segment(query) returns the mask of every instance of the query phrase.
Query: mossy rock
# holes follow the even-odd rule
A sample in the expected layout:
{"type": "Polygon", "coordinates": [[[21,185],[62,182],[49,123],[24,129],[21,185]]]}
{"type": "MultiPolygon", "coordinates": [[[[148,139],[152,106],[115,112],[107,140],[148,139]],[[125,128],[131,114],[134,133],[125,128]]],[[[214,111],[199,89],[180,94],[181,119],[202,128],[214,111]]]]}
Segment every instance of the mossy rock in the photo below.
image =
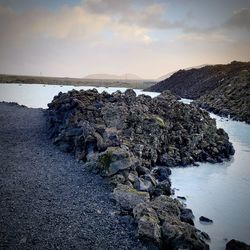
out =
{"type": "Polygon", "coordinates": [[[113,151],[112,150],[108,150],[106,153],[100,156],[99,161],[101,168],[104,168],[102,169],[107,170],[109,167],[112,161],[112,155],[113,151]]]}

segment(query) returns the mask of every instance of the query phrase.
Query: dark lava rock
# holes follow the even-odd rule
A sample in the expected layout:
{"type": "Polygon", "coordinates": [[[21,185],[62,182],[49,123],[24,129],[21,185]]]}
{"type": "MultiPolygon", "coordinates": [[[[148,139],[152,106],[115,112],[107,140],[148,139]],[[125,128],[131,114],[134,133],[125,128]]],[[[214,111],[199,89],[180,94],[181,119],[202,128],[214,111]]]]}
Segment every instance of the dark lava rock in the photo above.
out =
{"type": "MultiPolygon", "coordinates": [[[[123,94],[118,92],[111,95],[105,92],[99,94],[96,90],[80,91],[73,90],[67,93],[59,93],[49,105],[48,103],[49,108],[47,113],[50,132],[55,144],[59,146],[63,151],[74,153],[77,158],[88,162],[90,154],[99,154],[105,152],[103,157],[96,166],[107,172],[110,176],[125,169],[125,162],[129,162],[128,171],[136,169],[139,175],[146,174],[148,169],[157,164],[172,167],[180,165],[184,166],[199,161],[211,161],[218,162],[225,158],[229,158],[234,152],[232,145],[228,140],[227,134],[222,129],[216,129],[215,121],[209,117],[207,113],[192,106],[179,103],[176,98],[167,92],[153,99],[147,96],[143,95],[136,97],[132,89],[123,94]],[[119,148],[126,148],[127,153],[121,154],[119,159],[115,160],[113,156],[108,156],[114,151],[119,151],[119,148]],[[124,166],[119,170],[118,164],[122,161],[124,166]]],[[[157,173],[158,177],[162,180],[167,177],[170,173],[168,169],[164,170],[160,168],[157,173]]]]}
{"type": "Polygon", "coordinates": [[[193,218],[194,220],[194,216],[192,210],[188,208],[182,208],[180,209],[181,213],[180,217],[181,221],[188,223],[191,225],[194,225],[193,218]]]}
{"type": "Polygon", "coordinates": [[[250,69],[246,70],[247,69],[239,71],[234,77],[229,78],[225,78],[222,82],[220,86],[210,92],[207,93],[194,102],[194,104],[209,111],[224,117],[229,117],[240,121],[244,121],[250,125],[250,69]]]}
{"type": "Polygon", "coordinates": [[[170,90],[174,94],[183,98],[195,99],[194,104],[209,111],[222,116],[227,117],[229,116],[234,119],[250,123],[250,62],[237,62],[235,61],[226,65],[210,65],[199,68],[197,68],[186,70],[180,70],[168,78],[147,89],[149,91],[162,92],[166,90],[170,90]]]}
{"type": "Polygon", "coordinates": [[[214,223],[212,222],[214,221],[206,217],[202,216],[198,219],[202,222],[210,223],[214,223]]]}
{"type": "Polygon", "coordinates": [[[182,200],[186,201],[186,197],[182,196],[177,196],[177,198],[182,200]]]}
{"type": "Polygon", "coordinates": [[[168,177],[171,175],[171,171],[170,168],[166,167],[157,167],[157,168],[153,170],[153,173],[157,180],[160,181],[160,182],[165,180],[169,178],[168,177]]]}
{"type": "Polygon", "coordinates": [[[210,241],[211,240],[209,235],[205,232],[200,232],[200,236],[206,241],[210,241]]]}
{"type": "Polygon", "coordinates": [[[162,92],[166,90],[170,90],[174,94],[183,98],[196,99],[220,86],[223,82],[225,80],[233,77],[243,70],[250,70],[250,62],[238,62],[234,61],[229,64],[224,65],[220,64],[216,65],[209,65],[199,68],[195,68],[187,70],[180,70],[178,71],[168,78],[146,89],[146,91],[162,92]]]}
{"type": "Polygon", "coordinates": [[[138,237],[143,241],[149,241],[154,243],[154,244],[162,249],[209,249],[209,246],[205,243],[204,238],[201,234],[199,230],[192,226],[184,222],[180,222],[180,216],[181,212],[180,210],[182,207],[178,201],[166,196],[162,195],[148,202],[138,204],[133,210],[134,217],[138,224],[138,237]]]}
{"type": "Polygon", "coordinates": [[[250,250],[250,245],[247,245],[246,243],[233,239],[229,241],[226,245],[226,250],[250,250]]]}
{"type": "Polygon", "coordinates": [[[203,162],[212,159],[216,162],[229,158],[233,153],[233,148],[226,133],[222,130],[216,128],[215,120],[211,119],[207,113],[193,106],[181,103],[167,91],[155,98],[143,95],[136,97],[134,90],[127,90],[123,95],[120,91],[113,94],[104,93],[99,94],[97,90],[79,91],[72,90],[67,93],[59,93],[48,106],[47,116],[49,130],[54,143],[64,151],[74,154],[77,159],[85,162],[85,167],[107,178],[115,187],[112,194],[112,199],[118,204],[125,215],[133,214],[138,227],[138,237],[143,241],[148,243],[152,248],[164,246],[174,249],[182,248],[199,249],[207,249],[207,245],[195,227],[192,226],[191,212],[184,209],[180,202],[171,198],[171,183],[169,177],[171,170],[167,167],[184,166],[198,161],[203,162]],[[161,167],[155,168],[156,164],[161,167]]]}
{"type": "Polygon", "coordinates": [[[132,211],[135,206],[141,203],[145,203],[143,202],[149,201],[149,194],[146,192],[140,192],[126,185],[121,185],[120,183],[114,190],[112,195],[114,200],[120,205],[123,210],[128,211],[132,211]]]}
{"type": "Polygon", "coordinates": [[[172,193],[171,187],[171,183],[170,179],[166,179],[166,180],[160,182],[155,185],[155,187],[151,189],[151,192],[150,192],[152,196],[156,196],[165,195],[170,196],[172,193]]]}

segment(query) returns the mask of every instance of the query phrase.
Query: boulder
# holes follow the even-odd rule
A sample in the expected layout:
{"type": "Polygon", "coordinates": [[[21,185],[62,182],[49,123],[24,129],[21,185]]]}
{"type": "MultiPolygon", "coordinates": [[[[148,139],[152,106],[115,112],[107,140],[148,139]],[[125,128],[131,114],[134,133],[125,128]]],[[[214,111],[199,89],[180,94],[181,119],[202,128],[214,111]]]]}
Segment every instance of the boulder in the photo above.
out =
{"type": "Polygon", "coordinates": [[[194,220],[194,216],[192,210],[188,208],[182,208],[180,209],[181,213],[180,217],[181,221],[188,223],[191,225],[194,225],[193,218],[194,220]]]}
{"type": "Polygon", "coordinates": [[[162,181],[166,180],[171,175],[171,171],[170,168],[166,167],[159,166],[161,167],[156,167],[153,171],[153,173],[156,179],[161,182],[162,181]]]}
{"type": "Polygon", "coordinates": [[[199,218],[200,223],[201,222],[209,223],[213,223],[213,220],[210,219],[206,217],[202,216],[199,218]]]}
{"type": "Polygon", "coordinates": [[[200,250],[209,249],[209,246],[205,242],[199,235],[194,227],[190,225],[175,219],[176,220],[168,221],[164,221],[164,222],[161,229],[162,230],[163,244],[163,249],[174,249],[172,250],[187,249],[200,250]]]}
{"type": "Polygon", "coordinates": [[[126,185],[119,184],[113,191],[112,196],[113,199],[120,205],[123,210],[131,212],[135,206],[141,203],[149,201],[149,194],[146,192],[141,192],[126,185]]]}
{"type": "Polygon", "coordinates": [[[138,231],[137,229],[139,239],[143,241],[144,242],[155,243],[156,245],[160,245],[161,236],[161,232],[160,227],[158,224],[158,221],[151,217],[145,215],[141,217],[138,222],[138,231]]]}
{"type": "Polygon", "coordinates": [[[165,180],[158,183],[157,183],[155,187],[150,190],[152,196],[156,196],[165,195],[170,196],[171,194],[171,183],[170,179],[165,179],[165,180]]]}
{"type": "Polygon", "coordinates": [[[134,188],[140,191],[149,192],[149,191],[152,187],[153,186],[151,181],[143,179],[144,178],[137,177],[134,183],[134,188]]]}
{"type": "Polygon", "coordinates": [[[163,195],[162,195],[158,197],[151,201],[151,205],[153,209],[157,212],[158,218],[161,220],[159,221],[163,221],[170,216],[180,218],[180,209],[181,205],[178,201],[173,199],[170,197],[163,195]]]}
{"type": "Polygon", "coordinates": [[[104,152],[100,153],[98,159],[98,165],[104,175],[110,177],[126,169],[134,169],[136,165],[137,160],[136,159],[128,149],[124,146],[120,147],[111,147],[107,148],[104,152]]]}
{"type": "Polygon", "coordinates": [[[233,239],[229,241],[226,245],[226,250],[250,250],[250,245],[247,245],[246,243],[233,239]]]}

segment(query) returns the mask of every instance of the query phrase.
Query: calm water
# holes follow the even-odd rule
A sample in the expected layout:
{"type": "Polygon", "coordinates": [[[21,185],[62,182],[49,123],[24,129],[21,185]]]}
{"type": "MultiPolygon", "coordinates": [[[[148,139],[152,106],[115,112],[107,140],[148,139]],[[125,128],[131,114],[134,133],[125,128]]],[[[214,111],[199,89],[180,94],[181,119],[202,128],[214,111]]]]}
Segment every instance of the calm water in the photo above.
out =
{"type": "MultiPolygon", "coordinates": [[[[198,167],[176,168],[172,169],[172,174],[171,178],[173,187],[177,189],[175,196],[185,196],[187,199],[186,203],[188,207],[192,209],[195,216],[195,223],[196,227],[208,233],[211,238],[210,249],[225,249],[225,245],[227,241],[233,238],[243,241],[250,244],[250,179],[250,125],[240,122],[230,120],[211,114],[209,115],[217,120],[217,127],[223,128],[228,133],[230,140],[233,144],[236,151],[234,156],[230,161],[218,164],[210,164],[208,163],[202,164],[198,167]],[[204,225],[199,222],[199,217],[202,215],[214,220],[214,224],[204,225]]],[[[183,102],[189,103],[188,99],[183,102]]]]}
{"type": "MultiPolygon", "coordinates": [[[[217,120],[217,126],[223,128],[229,134],[230,140],[233,144],[236,152],[232,160],[219,164],[202,164],[198,167],[176,168],[172,169],[172,186],[177,189],[175,195],[185,196],[187,198],[186,205],[193,210],[195,217],[195,226],[208,233],[211,238],[210,249],[225,249],[226,241],[233,238],[244,241],[250,244],[250,168],[250,125],[240,122],[223,119],[214,115],[210,115],[217,120]],[[201,215],[211,218],[215,222],[211,225],[206,225],[200,224],[199,219],[201,215]]],[[[82,89],[86,90],[94,87],[82,87],[50,85],[31,85],[5,84],[0,84],[0,101],[16,102],[30,107],[39,108],[47,108],[47,105],[59,91],[65,92],[74,89],[82,89]]],[[[127,88],[96,88],[99,92],[106,91],[111,93],[117,90],[125,91],[127,88]]],[[[145,94],[155,97],[159,93],[146,92],[145,94]]],[[[144,92],[141,90],[135,90],[138,95],[144,92]]],[[[182,100],[186,103],[190,103],[190,100],[182,100]]]]}
{"type": "MultiPolygon", "coordinates": [[[[123,92],[128,88],[117,88],[111,87],[107,88],[105,87],[83,86],[79,87],[71,86],[47,85],[33,84],[0,84],[0,101],[15,102],[19,103],[28,107],[39,108],[47,108],[47,104],[52,101],[53,97],[60,92],[66,92],[73,89],[78,90],[84,90],[96,88],[99,93],[105,91],[109,93],[112,93],[118,90],[123,92]]],[[[144,93],[153,97],[157,96],[159,93],[149,92],[144,93]]],[[[137,94],[143,94],[144,92],[139,89],[134,89],[137,94]]]]}

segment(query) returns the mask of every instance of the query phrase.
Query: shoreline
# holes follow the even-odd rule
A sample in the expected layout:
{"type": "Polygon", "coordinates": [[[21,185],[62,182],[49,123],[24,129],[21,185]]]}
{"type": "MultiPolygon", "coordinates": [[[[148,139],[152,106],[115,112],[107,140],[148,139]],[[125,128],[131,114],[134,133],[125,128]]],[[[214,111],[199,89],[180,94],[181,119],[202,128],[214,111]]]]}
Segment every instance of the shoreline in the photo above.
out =
{"type": "MultiPolygon", "coordinates": [[[[11,103],[13,104],[9,104],[7,105],[18,106],[16,107],[20,106],[20,105],[16,103],[11,103]]],[[[4,104],[8,104],[6,102],[2,102],[4,104]]],[[[30,109],[29,107],[28,109],[30,109]]],[[[1,105],[1,104],[0,103],[0,105],[1,105]]],[[[25,108],[26,108],[26,107],[25,106],[25,108]]]]}
{"type": "Polygon", "coordinates": [[[31,84],[54,85],[58,85],[67,86],[72,85],[76,87],[86,86],[105,87],[122,87],[127,88],[144,89],[154,85],[156,82],[152,80],[129,80],[123,79],[125,80],[105,79],[104,80],[98,79],[90,79],[78,78],[56,77],[23,76],[9,75],[4,75],[0,74],[0,84],[31,84]]]}
{"type": "Polygon", "coordinates": [[[0,125],[1,131],[0,138],[0,156],[1,160],[0,177],[1,186],[0,191],[1,198],[0,203],[1,224],[0,243],[0,248],[37,249],[53,249],[57,248],[66,249],[74,248],[79,249],[128,249],[142,249],[141,245],[134,235],[134,225],[123,219],[118,212],[120,208],[109,199],[110,187],[101,177],[87,170],[70,155],[60,152],[57,147],[52,144],[47,134],[46,118],[43,110],[23,107],[15,104],[0,103],[0,125]]]}

